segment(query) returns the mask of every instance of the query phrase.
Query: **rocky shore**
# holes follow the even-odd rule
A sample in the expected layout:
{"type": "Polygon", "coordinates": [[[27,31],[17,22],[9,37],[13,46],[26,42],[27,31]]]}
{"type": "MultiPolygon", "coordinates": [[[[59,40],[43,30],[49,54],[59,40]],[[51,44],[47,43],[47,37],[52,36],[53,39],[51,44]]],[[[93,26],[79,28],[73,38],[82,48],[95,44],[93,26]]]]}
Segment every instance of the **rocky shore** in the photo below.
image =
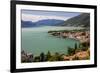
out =
{"type": "Polygon", "coordinates": [[[62,56],[64,60],[65,61],[78,60],[85,60],[90,59],[90,50],[89,49],[85,51],[76,52],[75,54],[68,56],[66,55],[62,56]]]}
{"type": "Polygon", "coordinates": [[[78,32],[74,31],[51,31],[47,33],[50,33],[48,34],[55,36],[55,37],[64,38],[71,38],[77,40],[79,40],[81,42],[90,42],[90,31],[76,31],[78,32]]]}
{"type": "Polygon", "coordinates": [[[33,62],[33,57],[34,57],[32,53],[28,53],[23,50],[22,49],[21,56],[21,62],[33,62]]]}
{"type": "MultiPolygon", "coordinates": [[[[49,51],[47,54],[41,53],[40,56],[33,57],[33,54],[29,53],[27,53],[24,51],[22,51],[21,56],[21,62],[24,63],[37,62],[44,62],[51,61],[49,62],[54,61],[66,61],[79,60],[89,60],[90,58],[90,50],[88,49],[84,51],[82,50],[79,51],[75,50],[75,53],[71,55],[70,53],[70,55],[62,54],[57,53],[57,51],[53,56],[49,51]]],[[[73,53],[73,52],[72,51],[72,53],[73,53]]]]}

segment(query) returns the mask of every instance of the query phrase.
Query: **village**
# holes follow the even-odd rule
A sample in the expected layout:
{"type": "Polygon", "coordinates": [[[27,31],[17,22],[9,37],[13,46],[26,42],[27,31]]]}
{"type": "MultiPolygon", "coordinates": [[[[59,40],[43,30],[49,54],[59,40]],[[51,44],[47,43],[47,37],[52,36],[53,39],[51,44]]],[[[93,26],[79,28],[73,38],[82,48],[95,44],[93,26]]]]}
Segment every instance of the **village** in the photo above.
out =
{"type": "Polygon", "coordinates": [[[60,31],[62,32],[58,31],[51,31],[47,33],[50,33],[48,34],[55,36],[55,37],[64,38],[69,38],[73,39],[78,40],[81,42],[90,42],[90,32],[88,31],[76,31],[78,32],[74,31],[62,31],[64,32],[60,31]]]}

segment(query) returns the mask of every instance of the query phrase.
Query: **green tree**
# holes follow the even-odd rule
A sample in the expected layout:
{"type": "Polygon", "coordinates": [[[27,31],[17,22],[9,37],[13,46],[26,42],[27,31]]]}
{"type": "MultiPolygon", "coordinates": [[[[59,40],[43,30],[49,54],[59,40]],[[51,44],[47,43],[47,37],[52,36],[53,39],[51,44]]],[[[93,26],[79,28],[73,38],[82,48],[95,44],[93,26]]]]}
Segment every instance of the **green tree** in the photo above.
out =
{"type": "Polygon", "coordinates": [[[76,53],[77,49],[77,43],[75,43],[74,55],[76,53]]]}
{"type": "Polygon", "coordinates": [[[56,52],[54,56],[55,56],[55,61],[60,61],[60,56],[58,52],[56,52]]]}
{"type": "Polygon", "coordinates": [[[75,43],[75,51],[77,48],[77,43],[75,43]]]}
{"type": "Polygon", "coordinates": [[[38,56],[34,57],[34,62],[40,62],[40,58],[41,57],[38,56]]]}
{"type": "Polygon", "coordinates": [[[42,52],[40,55],[40,62],[46,61],[45,60],[45,54],[42,52]]]}
{"type": "Polygon", "coordinates": [[[89,48],[89,43],[88,42],[84,42],[80,44],[82,45],[82,50],[85,51],[89,48]]]}
{"type": "Polygon", "coordinates": [[[49,50],[46,56],[46,61],[47,61],[51,58],[51,54],[49,50]]]}
{"type": "Polygon", "coordinates": [[[75,50],[75,49],[68,47],[68,55],[73,55],[75,50]]]}

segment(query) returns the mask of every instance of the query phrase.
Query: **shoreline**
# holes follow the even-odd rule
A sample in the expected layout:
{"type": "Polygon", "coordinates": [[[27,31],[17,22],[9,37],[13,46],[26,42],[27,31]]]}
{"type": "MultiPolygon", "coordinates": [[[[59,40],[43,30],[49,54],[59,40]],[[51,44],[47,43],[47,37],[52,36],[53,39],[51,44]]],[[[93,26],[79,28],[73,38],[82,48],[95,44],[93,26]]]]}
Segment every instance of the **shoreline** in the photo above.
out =
{"type": "Polygon", "coordinates": [[[68,31],[63,30],[59,31],[48,31],[47,33],[55,37],[61,38],[66,39],[64,38],[69,38],[75,40],[79,40],[80,41],[80,45],[82,46],[79,47],[78,48],[76,43],[74,48],[70,48],[69,46],[68,50],[68,54],[60,54],[59,52],[55,52],[54,56],[52,53],[53,52],[48,51],[47,54],[45,54],[42,52],[41,51],[40,55],[36,56],[34,56],[34,53],[28,53],[24,51],[26,50],[22,50],[21,53],[21,61],[22,63],[35,62],[44,62],[51,61],[49,62],[54,61],[63,61],[78,60],[88,60],[90,57],[90,52],[89,48],[90,44],[90,31],[86,31],[74,30],[75,31],[72,30],[68,31]]]}
{"type": "Polygon", "coordinates": [[[89,42],[90,40],[90,31],[82,31],[78,30],[80,31],[77,30],[77,32],[72,30],[71,31],[67,31],[63,30],[65,31],[59,30],[61,31],[48,31],[49,34],[56,37],[63,38],[68,38],[76,40],[79,40],[81,42],[89,42]]]}
{"type": "Polygon", "coordinates": [[[35,56],[31,53],[26,53],[23,49],[22,53],[23,52],[26,54],[21,53],[21,62],[24,63],[28,63],[33,62],[31,63],[38,62],[46,62],[50,61],[48,62],[57,61],[68,61],[81,60],[89,60],[90,58],[90,50],[88,49],[84,51],[81,51],[83,50],[77,51],[73,54],[72,55],[60,54],[56,52],[55,55],[52,55],[49,51],[47,55],[43,53],[42,52],[39,56],[35,56]]]}

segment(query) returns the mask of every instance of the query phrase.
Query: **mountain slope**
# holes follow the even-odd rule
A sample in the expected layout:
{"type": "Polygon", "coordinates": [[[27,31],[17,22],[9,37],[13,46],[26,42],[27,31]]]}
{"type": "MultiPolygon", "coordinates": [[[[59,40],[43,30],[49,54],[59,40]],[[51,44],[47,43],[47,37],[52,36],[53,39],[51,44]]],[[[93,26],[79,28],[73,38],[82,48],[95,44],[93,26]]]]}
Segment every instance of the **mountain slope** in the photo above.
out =
{"type": "Polygon", "coordinates": [[[63,26],[78,26],[89,27],[90,25],[90,14],[88,13],[83,13],[79,15],[69,19],[65,21],[62,25],[63,26]]]}
{"type": "Polygon", "coordinates": [[[47,26],[59,26],[60,25],[65,21],[61,20],[51,19],[47,19],[45,20],[41,20],[37,22],[25,21],[22,20],[21,23],[21,27],[24,27],[22,28],[27,27],[34,27],[47,26]]]}
{"type": "Polygon", "coordinates": [[[37,25],[33,23],[34,22],[28,21],[23,21],[22,19],[21,23],[21,27],[25,28],[26,27],[35,27],[37,25]]]}
{"type": "Polygon", "coordinates": [[[36,23],[36,25],[45,26],[56,26],[61,25],[61,23],[65,22],[63,20],[51,19],[47,19],[45,20],[41,20],[36,23]]]}

